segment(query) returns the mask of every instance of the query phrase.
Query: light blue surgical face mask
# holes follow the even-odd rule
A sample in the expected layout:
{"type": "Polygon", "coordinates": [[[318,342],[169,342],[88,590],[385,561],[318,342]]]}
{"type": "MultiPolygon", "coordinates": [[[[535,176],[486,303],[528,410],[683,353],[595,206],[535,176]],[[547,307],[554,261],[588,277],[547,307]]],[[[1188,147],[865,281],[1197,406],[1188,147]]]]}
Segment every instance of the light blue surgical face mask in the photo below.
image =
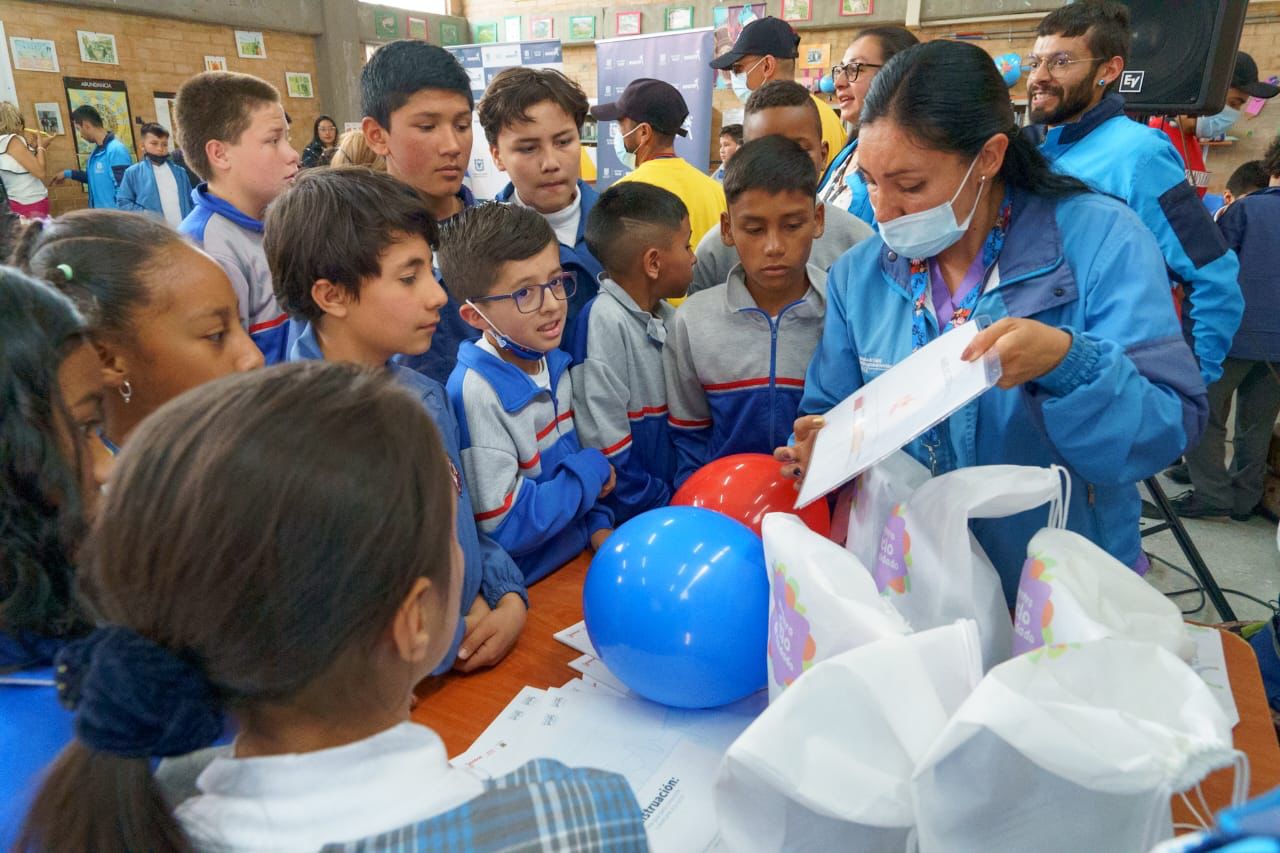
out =
{"type": "Polygon", "coordinates": [[[636,154],[633,152],[626,151],[624,138],[639,129],[640,125],[638,125],[625,134],[620,132],[621,125],[614,127],[613,138],[613,146],[615,155],[621,164],[628,169],[633,171],[636,167],[636,154]]]}
{"type": "Polygon", "coordinates": [[[528,347],[518,342],[501,332],[492,322],[471,300],[467,300],[466,304],[472,307],[490,327],[497,347],[508,350],[519,358],[531,361],[537,361],[545,356],[545,352],[528,347]]]}
{"type": "Polygon", "coordinates": [[[760,63],[764,61],[764,56],[751,67],[742,73],[731,72],[731,84],[734,91],[738,98],[744,103],[749,100],[752,90],[748,89],[747,80],[749,75],[760,63]]]}
{"type": "Polygon", "coordinates": [[[1230,107],[1226,107],[1219,113],[1215,115],[1198,117],[1196,121],[1196,137],[1206,139],[1215,139],[1225,134],[1240,118],[1240,111],[1230,107]]]}
{"type": "Polygon", "coordinates": [[[961,224],[956,221],[953,205],[972,173],[977,161],[975,157],[955,193],[950,200],[930,209],[879,222],[880,235],[887,246],[902,257],[910,259],[922,259],[931,258],[953,245],[961,238],[971,223],[985,187],[984,177],[970,212],[961,224]]]}

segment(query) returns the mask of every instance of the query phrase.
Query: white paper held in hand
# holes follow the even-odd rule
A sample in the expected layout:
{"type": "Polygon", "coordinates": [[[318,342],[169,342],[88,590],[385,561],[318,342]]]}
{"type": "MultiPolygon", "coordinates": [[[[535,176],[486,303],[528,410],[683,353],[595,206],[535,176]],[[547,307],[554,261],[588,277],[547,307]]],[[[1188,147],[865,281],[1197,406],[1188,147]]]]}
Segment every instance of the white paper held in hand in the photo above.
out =
{"type": "Polygon", "coordinates": [[[970,363],[960,357],[973,338],[990,322],[978,317],[943,334],[843,400],[824,415],[825,425],[817,434],[795,508],[801,508],[836,489],[953,414],[995,384],[1001,375],[998,356],[992,351],[970,363]]]}

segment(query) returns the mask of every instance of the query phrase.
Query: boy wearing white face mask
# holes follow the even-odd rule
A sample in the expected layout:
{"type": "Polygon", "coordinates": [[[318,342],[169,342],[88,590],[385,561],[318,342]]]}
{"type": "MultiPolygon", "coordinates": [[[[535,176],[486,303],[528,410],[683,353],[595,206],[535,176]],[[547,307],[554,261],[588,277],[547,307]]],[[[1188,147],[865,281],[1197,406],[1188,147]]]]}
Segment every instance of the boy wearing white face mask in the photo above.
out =
{"type": "Polygon", "coordinates": [[[616,122],[611,131],[615,152],[623,165],[634,169],[617,182],[638,181],[654,185],[671,192],[683,201],[688,211],[692,234],[700,236],[717,225],[726,208],[723,190],[718,182],[675,154],[674,145],[675,136],[687,136],[685,125],[689,111],[679,91],[669,83],[657,79],[641,78],[631,82],[616,102],[601,104],[591,109],[592,115],[602,122],[616,122]]]}
{"type": "MultiPolygon", "coordinates": [[[[790,24],[776,17],[769,16],[751,21],[742,30],[732,48],[726,53],[713,59],[710,65],[717,70],[730,70],[735,93],[744,104],[754,91],[771,81],[778,80],[794,81],[800,38],[790,24]]],[[[829,104],[814,95],[813,99],[822,119],[822,136],[828,151],[826,166],[830,164],[846,144],[847,137],[840,120],[829,104]]]]}

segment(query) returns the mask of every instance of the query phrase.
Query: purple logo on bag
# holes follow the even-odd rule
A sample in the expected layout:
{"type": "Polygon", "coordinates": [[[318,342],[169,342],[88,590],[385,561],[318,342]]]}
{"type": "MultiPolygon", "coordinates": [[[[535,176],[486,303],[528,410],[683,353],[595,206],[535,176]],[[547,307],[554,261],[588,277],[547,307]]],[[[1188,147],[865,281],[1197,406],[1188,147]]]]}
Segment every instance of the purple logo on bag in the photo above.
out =
{"type": "Polygon", "coordinates": [[[768,652],[773,668],[774,679],[780,686],[787,687],[811,666],[816,655],[816,645],[810,630],[810,624],[804,615],[806,609],[798,603],[797,582],[786,577],[785,566],[780,563],[775,565],[773,572],[773,606],[770,621],[768,652]]]}
{"type": "Polygon", "coordinates": [[[1045,646],[1053,646],[1052,622],[1053,618],[1052,588],[1048,582],[1053,578],[1048,571],[1055,562],[1032,554],[1024,564],[1016,599],[1013,644],[1013,654],[1018,655],[1045,646]]]}
{"type": "Polygon", "coordinates": [[[903,504],[899,503],[894,506],[882,532],[880,546],[873,575],[878,591],[884,595],[888,589],[899,594],[905,594],[910,588],[910,580],[908,571],[912,563],[910,551],[910,535],[906,528],[903,504]]]}

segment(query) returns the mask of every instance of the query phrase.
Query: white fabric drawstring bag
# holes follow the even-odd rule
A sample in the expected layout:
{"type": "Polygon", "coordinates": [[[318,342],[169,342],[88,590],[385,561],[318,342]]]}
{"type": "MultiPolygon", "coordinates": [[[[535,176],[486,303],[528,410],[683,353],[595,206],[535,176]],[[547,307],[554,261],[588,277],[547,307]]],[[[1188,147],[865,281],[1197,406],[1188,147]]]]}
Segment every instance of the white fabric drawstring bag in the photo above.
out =
{"type": "Polygon", "coordinates": [[[1031,539],[1018,590],[1014,623],[1013,654],[1021,654],[1042,646],[1085,642],[1106,637],[1153,642],[1188,662],[1194,654],[1194,645],[1177,606],[1137,574],[1085,537],[1068,530],[1044,529],[1031,539]]]}
{"type": "Polygon", "coordinates": [[[944,726],[982,677],[976,625],[968,619],[921,633],[878,640],[817,664],[767,708],[727,750],[715,786],[716,817],[723,849],[748,853],[848,850],[863,853],[902,853],[916,819],[909,790],[912,773],[944,726]]]}
{"type": "MultiPolygon", "coordinates": [[[[898,451],[858,475],[842,495],[848,493],[848,508],[843,517],[847,520],[846,548],[869,568],[874,568],[879,553],[882,531],[895,506],[908,500],[914,491],[930,478],[929,470],[904,451],[898,451]]],[[[841,510],[842,502],[837,502],[837,515],[841,510]]]]}
{"type": "Polygon", "coordinates": [[[911,631],[901,616],[878,593],[869,571],[853,554],[807,527],[796,515],[772,512],[763,519],[762,534],[771,590],[769,614],[768,681],[770,702],[813,665],[837,654],[884,637],[902,635],[911,631]]]}
{"type": "Polygon", "coordinates": [[[1012,623],[999,576],[968,526],[970,518],[1004,518],[1048,503],[1048,527],[1063,527],[1069,502],[1069,476],[1058,466],[1047,468],[1007,465],[962,468],[936,477],[922,484],[905,503],[895,506],[883,529],[880,550],[873,572],[878,588],[916,631],[967,618],[976,619],[981,633],[984,665],[987,669],[1007,659],[1011,653],[1012,623]]]}
{"type": "Polygon", "coordinates": [[[1107,638],[1076,646],[1049,647],[1014,658],[992,669],[954,715],[919,766],[912,781],[920,853],[989,853],[995,851],[1126,853],[1145,851],[1172,834],[1170,796],[1197,785],[1211,770],[1236,764],[1236,799],[1243,802],[1247,789],[1247,759],[1233,748],[1230,727],[1222,709],[1200,678],[1182,661],[1157,645],[1107,638]]]}

